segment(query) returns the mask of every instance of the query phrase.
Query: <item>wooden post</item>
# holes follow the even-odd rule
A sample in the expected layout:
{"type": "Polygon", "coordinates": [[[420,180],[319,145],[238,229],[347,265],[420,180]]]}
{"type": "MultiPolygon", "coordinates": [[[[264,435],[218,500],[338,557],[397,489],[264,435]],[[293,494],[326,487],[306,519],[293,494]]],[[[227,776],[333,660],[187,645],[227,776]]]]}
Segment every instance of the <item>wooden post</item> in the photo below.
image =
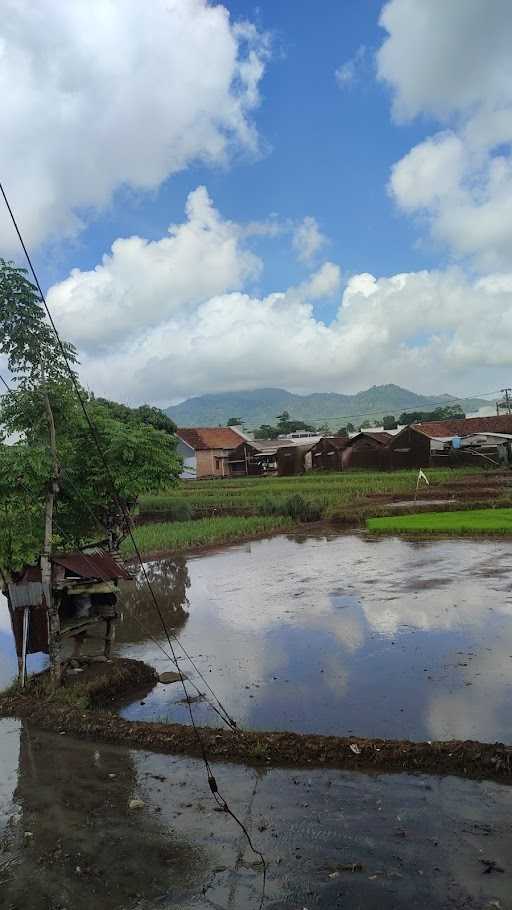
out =
{"type": "Polygon", "coordinates": [[[22,649],[21,662],[21,687],[24,688],[26,680],[26,666],[27,650],[29,627],[30,609],[25,606],[23,613],[22,649]]]}
{"type": "Polygon", "coordinates": [[[59,476],[59,469],[56,442],[55,424],[46,386],[44,370],[42,368],[42,390],[48,425],[50,449],[52,458],[52,474],[47,494],[46,500],[43,549],[41,557],[41,578],[46,600],[48,615],[48,630],[50,669],[54,685],[60,685],[62,672],[60,628],[60,622],[58,606],[53,594],[52,585],[52,572],[51,555],[53,528],[53,514],[55,498],[59,490],[58,480],[59,476]]]}
{"type": "Polygon", "coordinates": [[[104,647],[104,654],[105,658],[110,659],[111,656],[112,644],[114,637],[114,630],[115,628],[113,619],[108,618],[106,621],[105,642],[104,647]]]}

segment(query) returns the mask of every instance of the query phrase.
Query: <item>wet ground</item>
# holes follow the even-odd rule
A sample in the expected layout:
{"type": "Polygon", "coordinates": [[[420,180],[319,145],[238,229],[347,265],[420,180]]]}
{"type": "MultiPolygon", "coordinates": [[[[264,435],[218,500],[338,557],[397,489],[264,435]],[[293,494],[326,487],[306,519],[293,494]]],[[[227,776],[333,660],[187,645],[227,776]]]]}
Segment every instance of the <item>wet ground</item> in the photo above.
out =
{"type": "MultiPolygon", "coordinates": [[[[227,815],[215,811],[200,762],[99,745],[38,732],[28,724],[5,719],[0,724],[0,906],[6,910],[158,910],[206,910],[258,908],[261,891],[261,869],[239,829],[227,815]],[[144,803],[138,808],[128,808],[134,798],[144,803]]],[[[217,782],[263,852],[268,865],[266,910],[333,908],[401,910],[412,907],[484,910],[511,909],[512,835],[510,824],[512,790],[499,784],[415,775],[374,776],[332,771],[251,770],[223,764],[214,766],[217,782]]]]}
{"type": "MultiPolygon", "coordinates": [[[[512,547],[508,542],[479,540],[407,541],[400,539],[371,539],[358,534],[280,537],[188,559],[166,560],[148,565],[170,624],[209,682],[240,723],[250,729],[282,729],[313,733],[347,734],[400,739],[474,739],[512,742],[512,547]]],[[[117,644],[119,653],[144,659],[163,671],[169,668],[166,657],[148,635],[165,645],[159,622],[141,584],[128,593],[117,644]]],[[[181,686],[158,686],[148,698],[137,700],[123,711],[125,717],[189,722],[181,686]]],[[[218,725],[218,717],[202,702],[193,705],[198,723],[218,725]]],[[[201,691],[206,691],[192,671],[191,677],[201,691]]]]}
{"type": "MultiPolygon", "coordinates": [[[[169,624],[232,714],[244,727],[405,739],[471,739],[512,742],[512,546],[506,541],[473,540],[411,541],[335,534],[282,536],[188,558],[183,557],[148,563],[148,570],[169,624]]],[[[159,621],[142,582],[128,586],[123,599],[123,619],[117,630],[117,653],[149,662],[162,672],[171,668],[160,648],[167,647],[159,621]]],[[[180,684],[158,685],[151,695],[136,700],[122,710],[124,717],[188,723],[190,719],[180,684]]],[[[0,684],[16,671],[8,626],[0,611],[0,633],[4,659],[0,667],[0,684]]],[[[198,724],[218,725],[218,716],[200,699],[192,707],[198,724]]],[[[203,693],[206,687],[183,659],[182,667],[203,693]]]]}

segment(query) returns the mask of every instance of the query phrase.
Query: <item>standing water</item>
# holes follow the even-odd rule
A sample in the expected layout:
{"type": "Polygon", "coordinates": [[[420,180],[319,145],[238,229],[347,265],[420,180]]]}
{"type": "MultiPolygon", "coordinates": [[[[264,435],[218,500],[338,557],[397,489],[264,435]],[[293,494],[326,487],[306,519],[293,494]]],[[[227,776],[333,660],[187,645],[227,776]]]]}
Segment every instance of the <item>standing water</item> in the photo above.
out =
{"type": "MultiPolygon", "coordinates": [[[[471,739],[512,742],[509,706],[512,695],[512,554],[506,541],[460,540],[424,542],[331,533],[279,536],[190,558],[176,557],[146,564],[169,625],[234,718],[245,728],[408,739],[471,739]]],[[[122,618],[117,627],[116,654],[145,660],[162,672],[173,668],[163,651],[169,647],[141,577],[122,591],[122,618]]],[[[126,718],[188,723],[190,718],[182,686],[158,684],[151,694],[121,708],[126,718]]],[[[196,723],[218,726],[220,719],[190,685],[207,694],[206,687],[184,658],[180,662],[187,675],[196,723]]],[[[0,610],[1,683],[5,685],[17,670],[7,611],[0,610]]]]}

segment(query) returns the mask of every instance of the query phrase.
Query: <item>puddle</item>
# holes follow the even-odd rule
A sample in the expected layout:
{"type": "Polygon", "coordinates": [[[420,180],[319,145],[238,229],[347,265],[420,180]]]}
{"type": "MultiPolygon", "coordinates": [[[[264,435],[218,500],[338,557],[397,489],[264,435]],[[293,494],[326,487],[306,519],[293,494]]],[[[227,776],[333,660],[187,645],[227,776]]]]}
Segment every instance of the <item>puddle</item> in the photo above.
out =
{"type": "MultiPolygon", "coordinates": [[[[473,540],[413,541],[336,533],[283,536],[233,547],[189,559],[184,557],[148,563],[148,570],[170,626],[225,705],[240,724],[246,728],[407,739],[473,739],[512,742],[509,705],[512,697],[512,555],[508,542],[473,540]]],[[[123,599],[123,617],[117,628],[116,653],[148,661],[161,672],[171,667],[162,649],[168,647],[152,604],[141,582],[127,587],[123,599]]],[[[180,685],[158,685],[152,693],[121,709],[126,718],[190,723],[189,711],[180,685]]],[[[5,677],[17,667],[0,610],[0,645],[4,649],[0,672],[5,677]]],[[[206,701],[198,698],[192,706],[196,723],[218,726],[219,720],[206,701]]],[[[206,688],[184,660],[181,666],[202,693],[206,688]]]]}
{"type": "MultiPolygon", "coordinates": [[[[0,722],[0,904],[10,910],[60,910],[64,908],[108,910],[215,910],[222,907],[259,908],[262,876],[238,827],[226,814],[216,812],[201,762],[76,741],[4,720],[0,722]],[[144,805],[131,811],[127,803],[134,797],[144,805]]],[[[267,910],[296,910],[300,908],[366,907],[370,910],[407,910],[414,905],[439,910],[449,907],[510,908],[512,789],[498,784],[419,775],[370,775],[333,771],[258,770],[215,763],[215,775],[232,808],[246,826],[268,862],[267,910]]]]}

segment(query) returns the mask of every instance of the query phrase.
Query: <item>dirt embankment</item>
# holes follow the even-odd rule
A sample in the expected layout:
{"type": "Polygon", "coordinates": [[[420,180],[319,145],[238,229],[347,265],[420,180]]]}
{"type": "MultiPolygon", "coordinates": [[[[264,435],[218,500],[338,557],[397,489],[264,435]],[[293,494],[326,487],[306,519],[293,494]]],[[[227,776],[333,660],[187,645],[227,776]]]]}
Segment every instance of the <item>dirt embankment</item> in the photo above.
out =
{"type": "MultiPolygon", "coordinates": [[[[499,743],[490,744],[471,741],[419,742],[297,734],[287,732],[233,731],[199,727],[199,737],[210,759],[252,765],[269,766],[324,767],[377,772],[418,772],[454,775],[478,779],[485,778],[512,783],[512,748],[499,743]]],[[[28,719],[41,728],[60,733],[164,753],[201,756],[201,747],[194,731],[190,726],[129,721],[103,710],[90,710],[18,694],[0,697],[0,715],[28,719]]]]}

